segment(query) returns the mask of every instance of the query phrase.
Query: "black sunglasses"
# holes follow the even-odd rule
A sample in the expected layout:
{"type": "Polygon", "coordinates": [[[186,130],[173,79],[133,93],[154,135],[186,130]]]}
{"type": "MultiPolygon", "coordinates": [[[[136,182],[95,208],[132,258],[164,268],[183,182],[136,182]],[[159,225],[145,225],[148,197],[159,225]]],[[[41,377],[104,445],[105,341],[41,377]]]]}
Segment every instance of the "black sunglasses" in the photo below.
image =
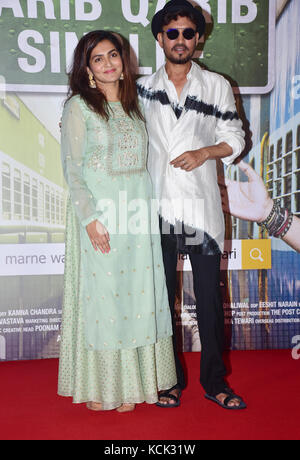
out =
{"type": "MultiPolygon", "coordinates": [[[[194,29],[190,28],[185,28],[182,33],[183,37],[188,40],[190,40],[194,38],[196,34],[196,32],[194,29]]],[[[180,34],[179,29],[173,28],[175,29],[169,29],[165,32],[170,40],[174,40],[178,38],[179,34],[180,34]]]]}

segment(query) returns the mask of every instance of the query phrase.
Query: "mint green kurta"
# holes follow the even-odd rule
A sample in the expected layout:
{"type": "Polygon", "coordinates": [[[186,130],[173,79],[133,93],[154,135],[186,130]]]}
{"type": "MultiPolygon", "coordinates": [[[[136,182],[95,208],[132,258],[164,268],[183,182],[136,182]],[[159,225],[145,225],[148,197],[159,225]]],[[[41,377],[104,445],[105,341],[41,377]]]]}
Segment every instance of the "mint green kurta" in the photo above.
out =
{"type": "Polygon", "coordinates": [[[172,347],[172,329],[156,213],[151,211],[150,201],[152,197],[151,183],[146,167],[147,137],[143,121],[129,118],[124,112],[120,103],[110,103],[111,115],[108,123],[89,109],[79,97],[75,96],[65,105],[62,121],[62,137],[61,144],[64,173],[70,189],[70,200],[67,214],[65,284],[59,380],[59,394],[73,397],[74,402],[100,401],[108,410],[125,402],[155,402],[157,389],[166,389],[175,384],[176,380],[172,347]],[[103,223],[109,231],[111,251],[107,254],[94,250],[86,231],[86,225],[96,219],[103,223]]]}

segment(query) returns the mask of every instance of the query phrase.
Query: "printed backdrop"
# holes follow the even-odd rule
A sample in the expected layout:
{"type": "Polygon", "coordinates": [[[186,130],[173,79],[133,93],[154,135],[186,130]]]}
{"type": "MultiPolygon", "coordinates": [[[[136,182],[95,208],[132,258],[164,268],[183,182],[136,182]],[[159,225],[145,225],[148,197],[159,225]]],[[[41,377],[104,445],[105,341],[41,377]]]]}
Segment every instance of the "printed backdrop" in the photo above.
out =
{"type": "MultiPolygon", "coordinates": [[[[0,0],[0,291],[0,361],[57,357],[59,353],[61,310],[63,285],[65,209],[67,190],[61,170],[59,122],[67,89],[67,73],[75,46],[83,34],[95,29],[107,29],[120,33],[129,40],[140,74],[151,74],[164,63],[164,58],[151,33],[150,22],[153,14],[164,6],[164,0],[0,0]]],[[[205,39],[198,47],[195,58],[200,64],[225,76],[232,84],[247,135],[247,146],[244,157],[262,176],[272,196],[278,198],[296,214],[300,215],[300,119],[299,0],[198,0],[191,3],[202,8],[207,20],[205,39]]],[[[300,255],[280,240],[269,239],[256,224],[227,217],[226,245],[222,260],[222,283],[227,343],[227,348],[240,349],[289,348],[300,342],[300,255]]],[[[183,257],[178,261],[177,328],[180,348],[185,351],[197,351],[201,349],[195,313],[195,303],[189,259],[183,257]]],[[[244,180],[235,166],[223,172],[232,178],[244,180]]]]}

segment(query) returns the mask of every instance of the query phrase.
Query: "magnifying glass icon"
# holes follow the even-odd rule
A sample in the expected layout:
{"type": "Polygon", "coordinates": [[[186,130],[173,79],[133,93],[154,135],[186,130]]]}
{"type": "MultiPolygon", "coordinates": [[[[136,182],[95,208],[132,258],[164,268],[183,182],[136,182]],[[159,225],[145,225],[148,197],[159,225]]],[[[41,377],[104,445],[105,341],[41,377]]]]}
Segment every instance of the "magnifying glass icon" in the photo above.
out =
{"type": "Polygon", "coordinates": [[[256,260],[261,260],[259,261],[264,262],[264,259],[262,257],[262,253],[260,249],[258,248],[252,248],[250,252],[250,255],[251,259],[256,260]]]}

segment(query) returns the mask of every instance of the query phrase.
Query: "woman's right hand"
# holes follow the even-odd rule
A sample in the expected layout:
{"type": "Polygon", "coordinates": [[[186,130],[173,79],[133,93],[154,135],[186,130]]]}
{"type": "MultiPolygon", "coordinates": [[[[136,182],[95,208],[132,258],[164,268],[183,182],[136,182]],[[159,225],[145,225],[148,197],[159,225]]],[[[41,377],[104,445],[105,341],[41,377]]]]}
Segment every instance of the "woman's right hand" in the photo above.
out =
{"type": "Polygon", "coordinates": [[[110,239],[109,234],[107,230],[103,224],[97,220],[95,220],[86,226],[86,230],[90,239],[91,243],[96,251],[100,249],[102,253],[107,253],[110,251],[110,247],[109,243],[110,239]]]}

